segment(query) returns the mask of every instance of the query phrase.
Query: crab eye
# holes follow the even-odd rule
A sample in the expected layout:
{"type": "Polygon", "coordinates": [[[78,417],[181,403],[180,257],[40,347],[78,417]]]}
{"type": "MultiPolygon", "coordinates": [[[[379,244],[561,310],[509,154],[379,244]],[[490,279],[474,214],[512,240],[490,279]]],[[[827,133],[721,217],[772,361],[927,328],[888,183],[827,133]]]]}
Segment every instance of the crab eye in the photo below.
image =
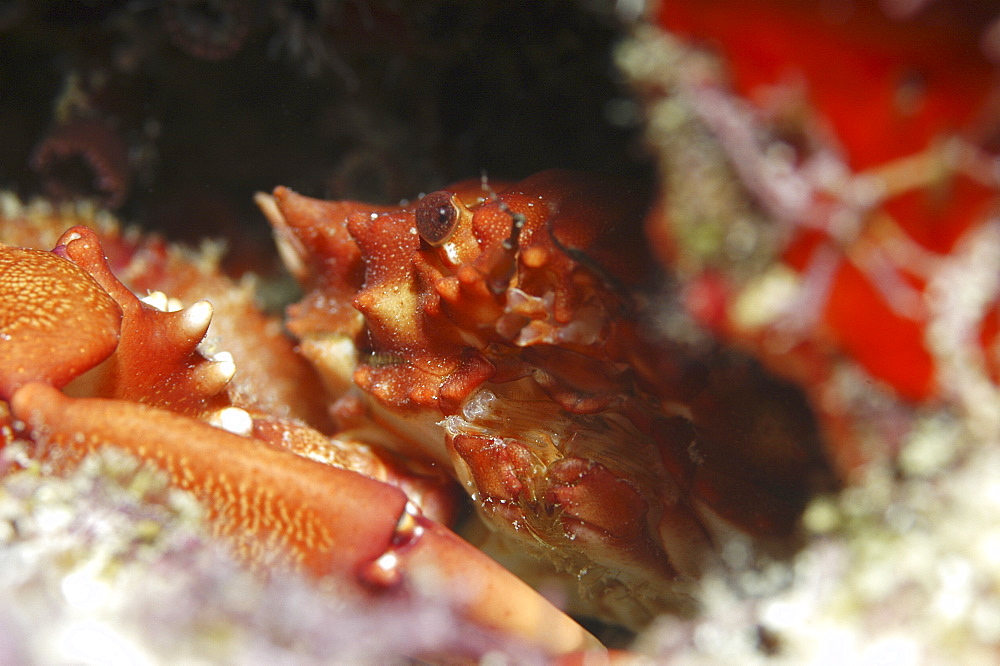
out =
{"type": "Polygon", "coordinates": [[[448,240],[454,232],[460,219],[460,212],[450,192],[444,191],[435,191],[422,198],[416,209],[416,228],[422,239],[432,246],[439,246],[448,240]]]}

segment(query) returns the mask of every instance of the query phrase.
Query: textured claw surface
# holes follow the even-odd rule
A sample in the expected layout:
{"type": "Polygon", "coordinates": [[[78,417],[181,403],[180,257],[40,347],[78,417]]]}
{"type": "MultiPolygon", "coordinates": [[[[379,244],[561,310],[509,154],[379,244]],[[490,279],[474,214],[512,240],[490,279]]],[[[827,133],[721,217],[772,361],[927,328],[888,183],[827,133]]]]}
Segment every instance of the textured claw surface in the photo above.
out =
{"type": "Polygon", "coordinates": [[[0,398],[7,399],[18,386],[33,381],[45,381],[57,386],[62,386],[105,359],[118,345],[122,314],[117,304],[87,273],[72,263],[49,252],[0,246],[0,388],[0,398]]]}

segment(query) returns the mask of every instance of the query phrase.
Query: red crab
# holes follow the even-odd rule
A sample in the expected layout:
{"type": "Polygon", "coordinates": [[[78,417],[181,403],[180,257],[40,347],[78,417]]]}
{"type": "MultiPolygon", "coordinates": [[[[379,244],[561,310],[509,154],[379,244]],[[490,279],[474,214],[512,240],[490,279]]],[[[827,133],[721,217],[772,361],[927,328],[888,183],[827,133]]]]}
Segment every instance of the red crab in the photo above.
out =
{"type": "Polygon", "coordinates": [[[720,538],[733,528],[764,536],[787,536],[821,468],[809,409],[794,390],[765,375],[752,361],[723,353],[713,359],[658,340],[643,322],[650,313],[643,296],[656,274],[640,228],[649,199],[644,192],[606,177],[549,170],[512,185],[470,180],[394,208],[310,199],[281,188],[259,200],[275,228],[282,256],[308,293],[289,313],[287,325],[334,395],[340,427],[354,438],[388,446],[453,470],[490,526],[511,549],[533,553],[585,582],[584,610],[638,626],[663,608],[688,605],[684,589],[697,577],[720,538]]]}

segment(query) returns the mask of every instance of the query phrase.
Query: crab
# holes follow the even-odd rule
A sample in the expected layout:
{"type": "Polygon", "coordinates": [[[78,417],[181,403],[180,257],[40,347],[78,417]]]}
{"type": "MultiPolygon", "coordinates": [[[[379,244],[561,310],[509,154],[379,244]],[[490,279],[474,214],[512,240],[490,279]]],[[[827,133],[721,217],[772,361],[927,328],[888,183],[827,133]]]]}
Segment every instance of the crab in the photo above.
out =
{"type": "Polygon", "coordinates": [[[297,348],[252,303],[251,296],[214,272],[211,257],[180,256],[160,244],[96,225],[72,227],[56,240],[52,251],[3,246],[0,286],[5,298],[0,396],[4,401],[4,445],[23,445],[50,473],[67,473],[92,451],[117,447],[157,468],[204,504],[211,531],[253,569],[294,568],[320,579],[333,578],[355,598],[407,594],[431,581],[469,623],[556,655],[597,645],[591,635],[477,548],[450,532],[456,513],[449,476],[465,488],[493,535],[494,549],[521,550],[537,557],[522,573],[529,578],[545,567],[570,576],[576,611],[636,627],[664,609],[692,610],[688,589],[730,532],[749,533],[779,542],[789,536],[809,489],[802,479],[820,466],[807,446],[815,433],[806,405],[749,359],[732,356],[722,363],[644,336],[642,295],[653,266],[638,230],[649,200],[641,190],[604,177],[550,170],[518,183],[466,182],[395,208],[308,199],[283,188],[258,199],[275,227],[281,253],[308,293],[290,308],[286,326],[298,340],[297,348]],[[220,311],[203,299],[184,307],[158,290],[140,300],[115,274],[148,291],[158,286],[189,299],[207,293],[220,311]]]}
{"type": "Polygon", "coordinates": [[[692,607],[687,590],[729,535],[739,533],[779,540],[793,533],[796,517],[824,469],[809,408],[790,387],[767,375],[751,360],[719,350],[698,350],[660,340],[647,325],[650,278],[656,271],[640,229],[649,201],[643,189],[597,175],[551,170],[514,184],[469,180],[396,207],[319,201],[282,188],[257,199],[275,228],[281,254],[307,295],[289,310],[287,325],[337,401],[332,406],[343,432],[445,468],[461,482],[502,551],[526,552],[583,582],[580,611],[639,627],[658,612],[692,607]]]}

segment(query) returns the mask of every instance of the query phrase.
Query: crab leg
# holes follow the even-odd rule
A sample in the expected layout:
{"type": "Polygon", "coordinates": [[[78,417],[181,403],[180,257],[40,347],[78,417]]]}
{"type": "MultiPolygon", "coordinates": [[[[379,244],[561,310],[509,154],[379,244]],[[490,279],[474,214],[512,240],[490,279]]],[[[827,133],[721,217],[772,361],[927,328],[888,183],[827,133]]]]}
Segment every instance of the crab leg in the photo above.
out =
{"type": "Polygon", "coordinates": [[[596,639],[517,578],[445,528],[419,515],[400,490],[356,473],[319,464],[180,415],[135,403],[97,398],[69,398],[46,384],[30,383],[17,390],[10,403],[14,417],[24,422],[31,438],[48,446],[47,457],[71,461],[104,444],[121,448],[166,471],[174,485],[191,492],[204,504],[215,533],[234,542],[238,556],[253,562],[267,543],[281,547],[305,570],[318,577],[334,575],[362,595],[404,591],[428,584],[472,622],[525,640],[555,655],[596,644],[596,639]]]}

